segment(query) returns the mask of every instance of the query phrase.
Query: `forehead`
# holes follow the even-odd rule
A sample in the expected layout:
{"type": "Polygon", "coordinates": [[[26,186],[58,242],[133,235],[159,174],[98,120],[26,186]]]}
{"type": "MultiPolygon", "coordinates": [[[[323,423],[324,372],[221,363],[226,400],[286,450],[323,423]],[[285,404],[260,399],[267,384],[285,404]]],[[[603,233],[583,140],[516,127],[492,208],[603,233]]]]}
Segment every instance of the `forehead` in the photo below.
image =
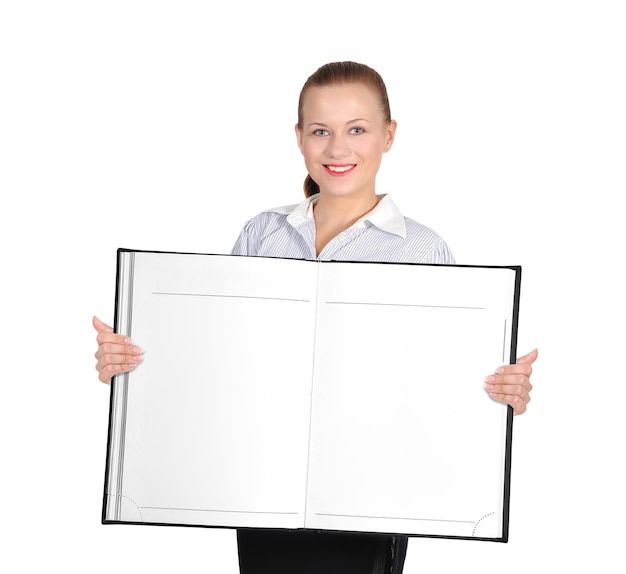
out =
{"type": "Polygon", "coordinates": [[[376,92],[368,86],[360,83],[350,83],[327,86],[316,86],[309,88],[304,97],[302,110],[305,123],[315,122],[346,121],[356,118],[363,118],[371,120],[382,119],[382,115],[376,92]]]}

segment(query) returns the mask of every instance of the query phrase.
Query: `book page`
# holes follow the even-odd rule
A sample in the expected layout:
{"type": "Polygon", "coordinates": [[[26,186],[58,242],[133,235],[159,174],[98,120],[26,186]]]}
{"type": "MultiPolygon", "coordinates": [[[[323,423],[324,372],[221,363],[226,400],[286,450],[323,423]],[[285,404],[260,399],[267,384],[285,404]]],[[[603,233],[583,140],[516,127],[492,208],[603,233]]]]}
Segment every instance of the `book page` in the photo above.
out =
{"type": "Polygon", "coordinates": [[[315,290],[317,285],[317,267],[288,260],[223,256],[135,252],[131,337],[145,349],[143,362],[129,377],[126,410],[120,516],[110,518],[123,521],[239,527],[248,526],[302,527],[308,446],[315,290]]]}
{"type": "Polygon", "coordinates": [[[502,535],[507,407],[490,399],[483,389],[484,377],[501,364],[509,362],[511,317],[515,274],[513,270],[435,266],[333,263],[321,269],[318,310],[307,513],[307,526],[311,528],[431,535],[498,538],[502,535]]]}

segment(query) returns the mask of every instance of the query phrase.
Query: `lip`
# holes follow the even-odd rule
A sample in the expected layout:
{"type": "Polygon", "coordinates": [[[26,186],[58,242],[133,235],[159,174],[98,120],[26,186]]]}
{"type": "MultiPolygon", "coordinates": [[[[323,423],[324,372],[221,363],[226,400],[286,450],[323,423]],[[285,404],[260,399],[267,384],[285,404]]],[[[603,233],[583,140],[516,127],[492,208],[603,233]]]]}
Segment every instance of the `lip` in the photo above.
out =
{"type": "Polygon", "coordinates": [[[347,175],[354,171],[356,164],[325,164],[324,167],[325,171],[330,175],[334,177],[342,177],[347,175]],[[340,171],[334,171],[330,168],[347,168],[340,171]]]}

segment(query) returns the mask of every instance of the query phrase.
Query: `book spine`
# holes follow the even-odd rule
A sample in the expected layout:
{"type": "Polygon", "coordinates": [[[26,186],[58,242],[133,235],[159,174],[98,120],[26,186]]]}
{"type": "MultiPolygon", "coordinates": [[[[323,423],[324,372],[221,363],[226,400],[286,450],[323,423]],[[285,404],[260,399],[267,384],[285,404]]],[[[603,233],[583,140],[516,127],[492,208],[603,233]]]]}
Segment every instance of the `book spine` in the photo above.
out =
{"type": "MultiPolygon", "coordinates": [[[[103,522],[118,521],[122,520],[123,478],[126,425],[126,413],[129,372],[113,376],[111,384],[111,395],[109,417],[109,425],[103,511],[103,522]]],[[[135,256],[135,252],[123,250],[118,250],[118,259],[114,327],[116,333],[132,336],[132,311],[135,256]]]]}

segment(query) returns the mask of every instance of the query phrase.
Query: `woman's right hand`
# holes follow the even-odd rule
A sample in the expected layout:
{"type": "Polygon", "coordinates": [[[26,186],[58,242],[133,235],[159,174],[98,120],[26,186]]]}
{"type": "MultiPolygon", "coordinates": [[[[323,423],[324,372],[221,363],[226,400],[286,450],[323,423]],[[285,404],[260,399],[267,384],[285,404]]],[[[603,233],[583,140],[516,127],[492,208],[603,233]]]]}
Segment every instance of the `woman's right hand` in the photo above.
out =
{"type": "Polygon", "coordinates": [[[93,325],[97,332],[98,349],[94,356],[97,360],[96,369],[98,372],[100,381],[109,385],[112,377],[117,374],[127,372],[133,370],[142,360],[142,355],[143,350],[139,347],[132,344],[132,340],[128,337],[124,335],[115,334],[112,327],[107,325],[94,316],[93,319],[93,325]]]}

